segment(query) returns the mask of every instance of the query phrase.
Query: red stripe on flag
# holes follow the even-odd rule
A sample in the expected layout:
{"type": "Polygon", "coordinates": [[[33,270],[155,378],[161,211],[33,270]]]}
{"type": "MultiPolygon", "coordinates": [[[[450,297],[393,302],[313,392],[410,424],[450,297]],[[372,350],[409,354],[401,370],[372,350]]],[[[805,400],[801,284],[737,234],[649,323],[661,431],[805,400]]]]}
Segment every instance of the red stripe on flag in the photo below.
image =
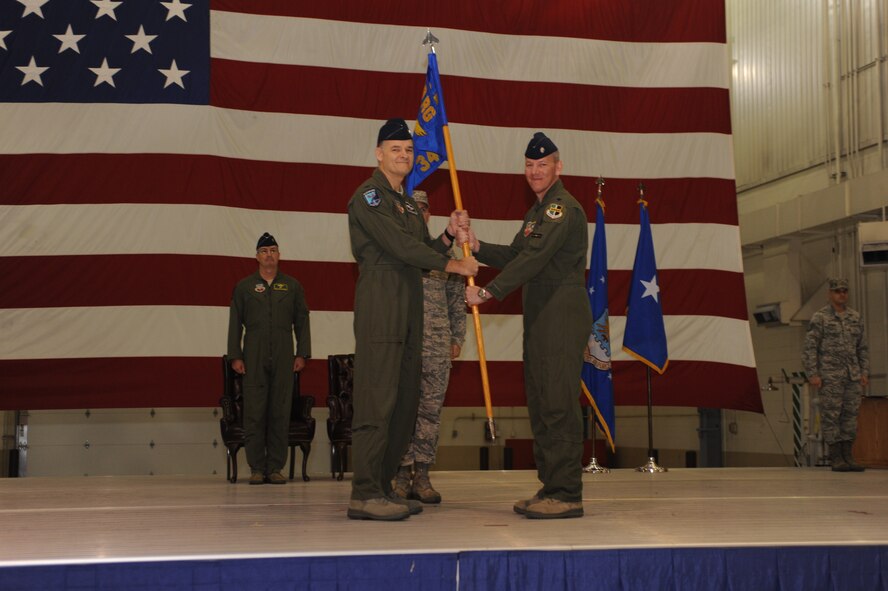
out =
{"type": "MultiPolygon", "coordinates": [[[[763,412],[756,369],[723,363],[690,361],[670,361],[668,372],[663,376],[652,376],[653,405],[700,406],[701,397],[706,397],[713,407],[756,412],[763,412]],[[730,388],[705,386],[717,382],[721,384],[731,384],[730,388]]],[[[493,407],[526,406],[523,382],[523,365],[519,362],[488,362],[493,407]]],[[[454,362],[445,402],[446,406],[478,407],[483,405],[478,362],[454,362]]],[[[646,376],[645,365],[635,361],[620,361],[613,364],[615,404],[619,406],[631,405],[642,406],[647,404],[646,376]]],[[[580,399],[580,377],[577,381],[577,394],[580,399]]]]}
{"type": "MultiPolygon", "coordinates": [[[[215,407],[222,393],[221,358],[115,358],[0,360],[0,410],[27,410],[85,408],[215,407]]],[[[762,412],[756,373],[752,368],[717,363],[673,361],[666,376],[653,376],[654,405],[699,406],[703,388],[713,407],[762,412]],[[732,388],[707,388],[717,375],[720,384],[731,384],[732,388]],[[660,393],[668,389],[668,396],[660,393]]],[[[488,362],[493,403],[495,407],[524,406],[523,365],[517,362],[488,362]]],[[[445,405],[475,407],[484,405],[477,362],[456,361],[452,372],[445,405]]],[[[615,396],[617,405],[646,405],[645,373],[643,364],[635,362],[616,362],[614,366],[615,396]]],[[[327,390],[326,359],[311,359],[302,375],[302,393],[314,396],[316,408],[325,406],[327,390]]],[[[323,421],[324,411],[315,411],[316,419],[323,421]]]]}
{"type": "MultiPolygon", "coordinates": [[[[106,154],[0,155],[0,202],[8,205],[141,203],[214,205],[262,210],[346,213],[348,201],[357,187],[373,173],[371,168],[314,164],[255,161],[209,156],[152,154],[110,155],[106,154]],[[323,179],[323,193],[306,188],[315,186],[323,179]]],[[[709,178],[645,179],[650,216],[655,223],[714,223],[737,226],[735,181],[709,178]]],[[[499,174],[459,171],[460,187],[465,207],[475,219],[521,220],[534,199],[523,176],[521,147],[513,147],[516,154],[516,174],[499,174]]],[[[638,179],[607,179],[604,190],[608,223],[638,224],[637,192],[638,179]]],[[[433,215],[447,215],[454,208],[448,170],[438,170],[421,187],[429,193],[433,215]]],[[[564,185],[585,206],[587,216],[594,216],[593,201],[597,191],[596,178],[570,176],[570,159],[566,154],[564,185]]]]}
{"type": "MultiPolygon", "coordinates": [[[[40,268],[41,276],[52,277],[53,289],[36,290],[26,281],[10,281],[2,297],[2,308],[39,308],[54,307],[175,305],[188,306],[228,306],[234,284],[256,271],[256,260],[245,258],[146,254],[132,255],[0,257],[0,276],[15,277],[25,268],[40,268]],[[114,277],[114,289],[108,289],[108,277],[114,277]]],[[[663,310],[668,315],[711,315],[747,320],[743,274],[708,270],[666,270],[659,270],[663,310]]],[[[298,279],[305,289],[307,302],[311,310],[353,311],[357,266],[352,263],[330,263],[310,261],[281,261],[281,271],[298,279]]],[[[623,315],[627,300],[631,271],[609,271],[611,315],[623,315]]],[[[482,314],[522,314],[520,288],[501,302],[495,300],[481,307],[482,314]]],[[[483,286],[497,275],[497,269],[483,268],[476,282],[483,286]]]]}
{"type": "Polygon", "coordinates": [[[671,0],[667,2],[640,2],[636,0],[601,0],[498,3],[473,0],[449,0],[445,2],[402,2],[394,0],[378,0],[374,2],[295,2],[291,0],[211,0],[210,9],[254,14],[311,18],[377,24],[439,28],[448,28],[514,35],[591,38],[629,42],[698,42],[725,43],[725,11],[723,2],[708,0],[671,0]]]}
{"type": "MultiPolygon", "coordinates": [[[[704,132],[730,134],[731,128],[730,114],[723,106],[728,100],[728,90],[717,88],[636,88],[476,79],[445,74],[441,77],[444,87],[449,122],[490,126],[562,129],[625,133],[677,133],[704,132]]],[[[423,73],[391,73],[291,65],[254,63],[213,59],[210,103],[217,107],[245,110],[385,120],[392,113],[415,113],[424,80],[423,73]],[[293,92],[293,79],[297,81],[312,92],[293,92]]]]}

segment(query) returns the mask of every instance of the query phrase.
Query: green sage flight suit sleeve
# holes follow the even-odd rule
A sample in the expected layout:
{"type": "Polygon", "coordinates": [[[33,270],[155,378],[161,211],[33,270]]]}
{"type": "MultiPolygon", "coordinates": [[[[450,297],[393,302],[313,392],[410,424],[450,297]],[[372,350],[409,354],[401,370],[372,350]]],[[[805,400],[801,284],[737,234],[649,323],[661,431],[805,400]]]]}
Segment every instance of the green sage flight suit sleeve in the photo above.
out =
{"type": "Polygon", "coordinates": [[[513,291],[541,274],[550,262],[554,255],[561,249],[577,222],[586,223],[586,219],[580,220],[579,211],[570,207],[565,207],[561,216],[555,220],[543,215],[526,238],[520,231],[511,245],[507,247],[491,248],[496,245],[483,244],[479,252],[479,259],[486,263],[488,259],[495,263],[505,261],[511,252],[515,253],[503,266],[501,271],[494,280],[484,287],[500,301],[513,291]],[[488,248],[492,256],[488,258],[488,248]]]}
{"type": "Polygon", "coordinates": [[[244,325],[244,309],[243,292],[239,289],[240,283],[233,290],[230,307],[227,353],[229,362],[236,360],[243,360],[242,340],[244,325]]]}
{"type": "Polygon", "coordinates": [[[423,240],[419,243],[415,236],[391,214],[391,204],[384,200],[378,206],[372,206],[358,193],[349,203],[349,221],[350,225],[359,227],[360,231],[351,231],[353,252],[357,260],[362,262],[367,254],[373,256],[372,250],[381,250],[379,260],[369,262],[378,264],[385,263],[387,258],[421,269],[444,271],[449,258],[443,253],[448,249],[440,239],[431,240],[427,228],[423,223],[423,240]]]}

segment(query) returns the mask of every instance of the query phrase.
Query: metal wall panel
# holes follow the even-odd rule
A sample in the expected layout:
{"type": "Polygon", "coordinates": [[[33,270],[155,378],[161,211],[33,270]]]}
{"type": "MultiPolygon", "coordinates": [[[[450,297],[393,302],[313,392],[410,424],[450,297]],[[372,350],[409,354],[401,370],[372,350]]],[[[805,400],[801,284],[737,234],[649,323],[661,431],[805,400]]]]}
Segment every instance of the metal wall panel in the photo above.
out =
{"type": "Polygon", "coordinates": [[[732,118],[738,188],[757,184],[824,161],[827,142],[826,118],[827,107],[824,87],[824,8],[822,2],[814,0],[727,0],[726,5],[729,44],[732,58],[732,118]]]}

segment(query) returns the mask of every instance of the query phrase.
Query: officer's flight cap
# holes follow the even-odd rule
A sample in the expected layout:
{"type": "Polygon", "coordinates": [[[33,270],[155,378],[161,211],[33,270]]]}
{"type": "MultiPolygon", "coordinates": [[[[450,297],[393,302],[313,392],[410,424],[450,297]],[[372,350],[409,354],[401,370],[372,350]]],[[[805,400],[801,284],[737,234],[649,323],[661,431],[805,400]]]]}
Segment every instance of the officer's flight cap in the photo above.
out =
{"type": "Polygon", "coordinates": [[[558,151],[557,146],[542,132],[536,132],[530,141],[525,152],[525,157],[534,160],[538,160],[546,157],[558,151]]]}
{"type": "Polygon", "coordinates": [[[381,145],[383,141],[392,140],[408,140],[412,139],[409,129],[406,123],[403,119],[389,119],[380,129],[378,135],[377,146],[381,145]]]}
{"type": "Polygon", "coordinates": [[[278,246],[278,244],[273,236],[266,231],[259,239],[257,243],[256,249],[257,251],[263,247],[278,246]]]}

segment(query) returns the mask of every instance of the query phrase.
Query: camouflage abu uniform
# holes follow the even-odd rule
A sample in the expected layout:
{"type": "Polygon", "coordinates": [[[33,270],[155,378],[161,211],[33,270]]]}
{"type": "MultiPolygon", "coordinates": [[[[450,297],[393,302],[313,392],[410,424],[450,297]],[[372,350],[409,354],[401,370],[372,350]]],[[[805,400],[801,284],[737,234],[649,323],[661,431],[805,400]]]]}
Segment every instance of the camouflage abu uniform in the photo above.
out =
{"type": "Polygon", "coordinates": [[[857,429],[857,418],[862,395],[861,378],[869,375],[868,347],[865,337],[863,319],[857,311],[847,308],[841,315],[828,304],[813,315],[808,327],[803,354],[803,362],[808,378],[820,377],[823,382],[819,392],[823,437],[827,444],[845,441],[854,441],[857,429]]]}
{"type": "Polygon", "coordinates": [[[415,463],[434,464],[439,437],[441,413],[450,375],[452,345],[463,345],[466,331],[465,282],[460,276],[439,271],[423,272],[424,322],[422,356],[422,370],[420,402],[413,438],[401,462],[402,467],[415,463]]]}

